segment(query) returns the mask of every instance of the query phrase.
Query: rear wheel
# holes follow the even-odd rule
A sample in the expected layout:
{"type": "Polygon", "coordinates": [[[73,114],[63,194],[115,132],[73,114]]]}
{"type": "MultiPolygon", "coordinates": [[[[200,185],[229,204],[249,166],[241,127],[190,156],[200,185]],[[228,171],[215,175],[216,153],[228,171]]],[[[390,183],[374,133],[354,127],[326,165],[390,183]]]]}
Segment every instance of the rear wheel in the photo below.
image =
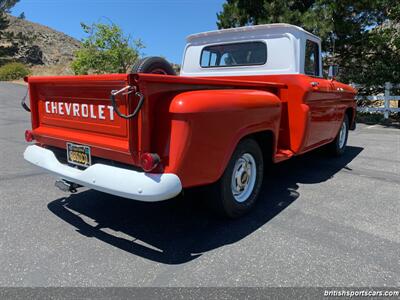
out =
{"type": "Polygon", "coordinates": [[[157,74],[172,75],[176,75],[175,71],[173,69],[170,63],[163,58],[161,57],[146,57],[137,61],[133,66],[131,70],[131,73],[146,73],[157,74]]]}
{"type": "Polygon", "coordinates": [[[343,154],[345,150],[347,143],[349,127],[349,120],[347,115],[345,113],[344,118],[339,131],[336,137],[328,146],[331,153],[336,156],[339,156],[343,154]]]}
{"type": "Polygon", "coordinates": [[[254,205],[260,192],[263,178],[264,168],[262,153],[258,143],[252,139],[245,139],[240,142],[233,154],[224,173],[218,182],[212,186],[212,205],[216,208],[218,213],[231,218],[237,218],[248,212],[254,205]]]}

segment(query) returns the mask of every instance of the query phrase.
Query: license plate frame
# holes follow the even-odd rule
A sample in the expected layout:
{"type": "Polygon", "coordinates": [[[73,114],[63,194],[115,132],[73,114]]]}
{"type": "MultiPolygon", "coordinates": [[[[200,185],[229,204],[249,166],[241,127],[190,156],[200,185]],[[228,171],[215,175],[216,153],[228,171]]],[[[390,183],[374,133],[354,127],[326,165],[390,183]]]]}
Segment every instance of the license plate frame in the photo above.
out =
{"type": "Polygon", "coordinates": [[[83,145],[67,142],[66,145],[67,159],[68,163],[82,167],[88,168],[87,167],[91,166],[91,150],[89,146],[83,145]]]}

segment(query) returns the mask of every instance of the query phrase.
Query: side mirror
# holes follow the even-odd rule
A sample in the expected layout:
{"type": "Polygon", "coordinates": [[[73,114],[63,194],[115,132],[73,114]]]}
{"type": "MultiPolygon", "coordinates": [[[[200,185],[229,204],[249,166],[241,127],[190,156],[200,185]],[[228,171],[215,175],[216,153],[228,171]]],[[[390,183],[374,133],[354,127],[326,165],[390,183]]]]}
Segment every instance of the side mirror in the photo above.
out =
{"type": "Polygon", "coordinates": [[[329,67],[328,74],[328,78],[333,80],[334,79],[336,78],[339,72],[339,66],[337,65],[330,65],[329,67]]]}

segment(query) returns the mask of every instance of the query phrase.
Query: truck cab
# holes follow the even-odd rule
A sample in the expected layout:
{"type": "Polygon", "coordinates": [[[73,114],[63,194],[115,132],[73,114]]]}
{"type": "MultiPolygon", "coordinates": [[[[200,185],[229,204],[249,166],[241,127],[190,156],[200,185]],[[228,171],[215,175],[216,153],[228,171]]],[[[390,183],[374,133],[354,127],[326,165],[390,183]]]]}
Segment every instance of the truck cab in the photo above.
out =
{"type": "Polygon", "coordinates": [[[303,74],[322,78],[321,39],[297,26],[286,24],[268,24],[262,25],[243,27],[200,33],[188,36],[182,63],[181,76],[212,76],[245,76],[268,75],[303,74]]]}
{"type": "MultiPolygon", "coordinates": [[[[355,91],[350,87],[338,82],[332,78],[328,79],[323,77],[321,45],[321,39],[297,26],[286,24],[266,24],[206,32],[188,36],[182,63],[181,76],[208,77],[224,77],[240,79],[280,82],[288,84],[294,80],[300,85],[309,87],[303,107],[293,99],[299,96],[294,93],[290,96],[291,100],[287,102],[288,114],[293,113],[299,116],[298,108],[307,110],[309,120],[303,120],[303,124],[299,124],[294,116],[288,119],[292,126],[290,133],[296,131],[296,127],[302,127],[308,132],[296,133],[295,136],[303,136],[303,141],[291,139],[290,149],[294,149],[296,153],[303,153],[332,139],[337,133],[337,129],[342,118],[343,106],[337,103],[338,98],[349,99],[355,91]]],[[[350,121],[353,129],[355,112],[354,108],[348,111],[350,121]]]]}
{"type": "Polygon", "coordinates": [[[206,197],[219,212],[228,217],[238,217],[249,211],[256,201],[260,192],[264,170],[272,163],[278,163],[324,145],[335,155],[344,154],[349,129],[354,128],[355,108],[355,90],[349,86],[322,75],[321,40],[299,27],[287,24],[269,24],[213,31],[190,35],[185,46],[180,76],[176,75],[164,59],[157,57],[144,58],[136,63],[131,74],[119,74],[76,76],[28,77],[32,128],[27,130],[25,139],[36,144],[28,146],[24,154],[26,160],[59,177],[58,186],[69,190],[84,186],[130,199],[144,201],[160,201],[174,197],[187,188],[206,185],[210,187],[206,197]]]}

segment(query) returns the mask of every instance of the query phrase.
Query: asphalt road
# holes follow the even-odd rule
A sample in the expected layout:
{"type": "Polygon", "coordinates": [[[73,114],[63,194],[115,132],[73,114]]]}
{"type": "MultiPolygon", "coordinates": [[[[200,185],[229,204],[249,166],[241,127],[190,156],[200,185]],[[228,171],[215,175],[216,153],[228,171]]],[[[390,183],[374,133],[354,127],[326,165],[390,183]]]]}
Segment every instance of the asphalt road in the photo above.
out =
{"type": "Polygon", "coordinates": [[[361,125],[351,133],[346,154],[341,158],[332,158],[319,151],[296,158],[271,168],[265,182],[262,196],[254,211],[242,219],[231,221],[217,219],[201,205],[201,197],[189,199],[177,199],[157,204],[147,204],[111,196],[91,190],[84,190],[70,196],[54,188],[54,179],[23,160],[22,155],[25,147],[24,130],[30,127],[29,115],[20,108],[19,101],[26,87],[0,82],[0,286],[400,286],[400,129],[361,125]]]}

